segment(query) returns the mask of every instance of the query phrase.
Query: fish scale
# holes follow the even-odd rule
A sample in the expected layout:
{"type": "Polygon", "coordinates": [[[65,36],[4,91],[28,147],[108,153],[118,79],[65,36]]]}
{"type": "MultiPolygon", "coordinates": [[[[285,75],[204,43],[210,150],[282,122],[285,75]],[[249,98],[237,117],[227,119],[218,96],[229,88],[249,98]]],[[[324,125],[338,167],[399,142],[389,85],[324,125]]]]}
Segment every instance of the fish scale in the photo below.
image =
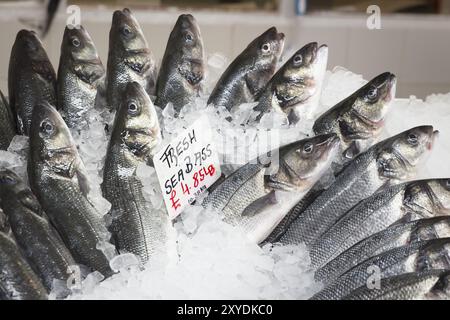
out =
{"type": "Polygon", "coordinates": [[[292,244],[299,244],[303,242],[309,246],[324,232],[338,220],[341,214],[346,212],[354,205],[361,200],[371,195],[384,184],[383,180],[379,178],[375,160],[375,149],[360,156],[341,173],[336,179],[335,183],[321,194],[297,219],[293,221],[280,240],[281,243],[292,244]]]}
{"type": "Polygon", "coordinates": [[[106,276],[112,275],[109,265],[109,261],[102,251],[97,247],[102,243],[109,240],[104,220],[100,214],[85,197],[81,193],[79,187],[72,181],[68,179],[54,179],[50,177],[41,181],[35,187],[36,193],[45,210],[72,254],[76,261],[102,273],[106,276]]]}
{"type": "Polygon", "coordinates": [[[382,279],[380,283],[380,289],[376,290],[367,288],[367,286],[363,286],[355,290],[343,298],[343,300],[415,300],[427,298],[427,295],[431,293],[439,281],[448,281],[449,274],[448,270],[433,270],[429,271],[413,273],[408,273],[397,276],[382,279]]]}
{"type": "Polygon", "coordinates": [[[404,223],[397,223],[357,243],[317,270],[315,274],[315,280],[327,283],[331,282],[348,270],[366,260],[372,257],[395,248],[420,240],[427,240],[444,237],[450,237],[450,217],[437,217],[434,218],[415,220],[404,223]],[[435,228],[441,225],[447,225],[447,232],[439,233],[435,233],[435,228]]]}
{"type": "Polygon", "coordinates": [[[3,213],[0,209],[0,237],[0,300],[47,300],[47,292],[41,281],[22,256],[15,242],[3,230],[5,222],[1,221],[3,213]]]}
{"type": "Polygon", "coordinates": [[[104,168],[105,176],[103,184],[103,189],[106,197],[112,204],[112,212],[113,220],[110,228],[114,235],[115,244],[120,249],[134,253],[140,257],[144,262],[148,260],[152,254],[166,242],[168,217],[160,215],[150,209],[143,195],[143,187],[141,182],[135,175],[136,166],[130,166],[128,158],[124,154],[122,150],[111,151],[111,155],[106,163],[104,168]],[[117,168],[120,168],[121,174],[117,174],[117,168]]]}
{"type": "Polygon", "coordinates": [[[406,212],[400,209],[402,207],[405,184],[399,184],[382,190],[369,198],[364,200],[349,211],[335,224],[318,239],[312,246],[310,250],[310,255],[313,267],[317,268],[329,261],[356,243],[372,234],[382,230],[401,218],[406,212]]]}
{"type": "Polygon", "coordinates": [[[420,265],[421,258],[428,255],[441,250],[450,243],[450,238],[445,238],[441,239],[415,242],[414,243],[390,250],[367,260],[348,271],[311,298],[313,300],[332,300],[341,299],[356,289],[365,284],[376,275],[370,268],[377,268],[380,279],[410,272],[422,271],[440,268],[443,266],[438,263],[427,265],[420,265]]]}
{"type": "Polygon", "coordinates": [[[12,177],[16,183],[12,184],[0,183],[0,195],[2,202],[2,206],[10,224],[16,240],[29,263],[40,277],[48,290],[52,290],[53,280],[56,279],[65,281],[69,278],[68,268],[77,264],[56,231],[50,223],[33,194],[19,179],[15,174],[9,171],[0,171],[0,177],[12,177]]]}

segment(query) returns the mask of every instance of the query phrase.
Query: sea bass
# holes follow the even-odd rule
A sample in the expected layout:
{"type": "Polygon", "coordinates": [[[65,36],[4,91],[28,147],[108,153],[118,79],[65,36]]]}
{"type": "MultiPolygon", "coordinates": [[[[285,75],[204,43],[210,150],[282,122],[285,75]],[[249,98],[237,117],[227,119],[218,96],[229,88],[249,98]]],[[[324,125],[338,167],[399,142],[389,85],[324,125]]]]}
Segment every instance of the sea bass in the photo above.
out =
{"type": "Polygon", "coordinates": [[[276,64],[279,59],[283,49],[285,37],[283,33],[278,33],[276,27],[272,27],[266,31],[251,42],[241,54],[235,58],[227,68],[218,81],[209,98],[207,103],[212,104],[217,107],[221,106],[230,111],[235,107],[243,103],[253,102],[260,93],[275,72],[276,64]]]}
{"type": "Polygon", "coordinates": [[[154,95],[157,75],[156,64],[147,42],[139,24],[128,8],[121,10],[114,11],[109,37],[109,48],[107,65],[106,96],[106,100],[108,107],[112,110],[116,110],[122,95],[124,89],[128,82],[136,81],[144,87],[149,95],[154,95]]]}
{"type": "MultiPolygon", "coordinates": [[[[267,174],[266,170],[271,163],[264,164],[263,161],[253,161],[240,168],[228,177],[218,186],[212,192],[203,202],[204,207],[212,206],[213,209],[224,212],[225,222],[242,227],[247,235],[257,243],[261,242],[283,217],[275,208],[281,206],[281,199],[279,204],[275,191],[292,191],[294,195],[290,194],[291,198],[308,190],[311,186],[329,166],[340,141],[334,133],[301,140],[279,148],[279,165],[277,173],[267,174]],[[272,209],[261,212],[265,207],[276,204],[272,209]]],[[[282,213],[284,214],[290,209],[288,208],[282,213]]]]}
{"type": "Polygon", "coordinates": [[[8,102],[0,90],[0,150],[7,150],[11,141],[16,134],[16,128],[15,119],[11,110],[8,102]]]}
{"type": "Polygon", "coordinates": [[[383,279],[380,282],[380,289],[368,288],[366,284],[353,291],[341,300],[420,300],[432,298],[438,298],[448,299],[450,275],[449,270],[431,270],[429,271],[408,273],[383,279]]]}
{"type": "MultiPolygon", "coordinates": [[[[280,239],[281,243],[296,244],[304,242],[309,247],[351,208],[360,201],[370,196],[383,186],[396,184],[411,177],[416,171],[417,167],[432,150],[433,143],[438,132],[433,130],[433,126],[419,126],[403,132],[378,143],[357,157],[344,168],[331,186],[323,192],[302,213],[294,213],[297,217],[290,225],[280,239]]],[[[300,208],[303,209],[303,204],[299,203],[300,208]]],[[[299,210],[295,206],[294,211],[299,210]]]]}
{"type": "Polygon", "coordinates": [[[376,271],[379,280],[380,279],[411,272],[417,272],[438,269],[448,269],[450,266],[448,252],[450,248],[450,238],[444,238],[425,241],[420,241],[404,246],[390,250],[367,260],[346,272],[340,277],[311,298],[313,300],[332,300],[341,299],[356,289],[372,280],[376,271]]]}
{"type": "Polygon", "coordinates": [[[97,53],[96,47],[87,31],[81,26],[78,28],[65,28],[64,34],[61,46],[61,53],[58,71],[57,96],[58,104],[58,108],[69,128],[82,127],[86,122],[86,112],[95,106],[97,96],[98,92],[98,88],[104,85],[105,75],[105,69],[97,53]]]}
{"type": "Polygon", "coordinates": [[[161,139],[160,129],[156,111],[149,97],[145,91],[138,83],[134,82],[127,85],[117,112],[105,162],[104,173],[104,179],[102,185],[103,195],[112,205],[111,211],[112,223],[110,227],[116,247],[121,251],[131,252],[140,257],[142,262],[146,262],[155,251],[165,244],[170,223],[168,215],[159,211],[153,212],[143,195],[143,186],[140,180],[136,175],[136,169],[140,163],[152,163],[152,157],[161,139]]]}
{"type": "Polygon", "coordinates": [[[313,267],[318,268],[358,242],[386,228],[400,219],[407,219],[426,218],[450,213],[450,179],[433,179],[416,181],[396,185],[385,188],[359,203],[347,213],[335,224],[317,240],[310,250],[310,255],[313,267]]]}
{"type": "Polygon", "coordinates": [[[33,114],[32,125],[30,132],[30,149],[27,170],[31,188],[48,216],[72,254],[76,262],[98,271],[107,276],[112,274],[108,259],[98,247],[109,240],[110,236],[102,216],[93,206],[86,197],[89,187],[83,164],[69,130],[63,119],[53,106],[47,103],[41,103],[33,114]]]}
{"type": "Polygon", "coordinates": [[[4,169],[0,171],[0,197],[3,210],[7,217],[16,240],[25,257],[32,267],[42,280],[47,290],[51,291],[54,279],[66,282],[69,276],[69,267],[76,265],[75,261],[54,228],[50,224],[46,215],[42,209],[36,198],[31,191],[14,172],[4,169]]]}
{"type": "Polygon", "coordinates": [[[384,120],[389,108],[390,102],[395,98],[396,78],[392,73],[387,72],[377,76],[344,100],[340,102],[320,116],[314,123],[313,130],[316,134],[321,134],[334,132],[340,137],[343,162],[348,161],[371,146],[379,135],[384,125],[384,120]]]}
{"type": "Polygon", "coordinates": [[[22,30],[18,32],[11,52],[8,75],[8,81],[9,101],[11,109],[17,120],[18,133],[28,135],[31,124],[33,110],[40,101],[46,101],[52,105],[56,105],[56,77],[55,72],[43,47],[35,32],[26,30],[22,30]]]}
{"type": "Polygon", "coordinates": [[[182,107],[190,102],[199,94],[204,77],[205,67],[203,42],[199,27],[194,17],[189,14],[182,14],[179,17],[170,35],[161,65],[156,86],[156,98],[155,105],[165,108],[168,103],[172,103],[175,111],[178,114],[182,107]]]}
{"type": "Polygon", "coordinates": [[[429,240],[439,238],[450,237],[450,217],[446,216],[439,216],[437,217],[410,221],[403,223],[396,223],[389,227],[357,243],[320,268],[315,273],[315,279],[324,283],[329,283],[334,280],[347,271],[366,260],[383,252],[422,240],[429,240]]]}
{"type": "Polygon", "coordinates": [[[9,235],[10,231],[10,227],[4,214],[0,208],[0,268],[1,272],[0,281],[0,300],[47,300],[47,292],[40,280],[22,256],[19,249],[14,241],[9,235]]]}
{"type": "Polygon", "coordinates": [[[286,114],[290,123],[296,123],[299,119],[299,114],[310,115],[312,111],[318,104],[322,87],[322,84],[326,69],[328,57],[328,48],[325,44],[319,47],[317,43],[313,42],[306,45],[297,51],[274,75],[265,87],[258,99],[258,105],[254,107],[254,111],[260,112],[256,119],[258,123],[264,114],[271,111],[286,114]]]}

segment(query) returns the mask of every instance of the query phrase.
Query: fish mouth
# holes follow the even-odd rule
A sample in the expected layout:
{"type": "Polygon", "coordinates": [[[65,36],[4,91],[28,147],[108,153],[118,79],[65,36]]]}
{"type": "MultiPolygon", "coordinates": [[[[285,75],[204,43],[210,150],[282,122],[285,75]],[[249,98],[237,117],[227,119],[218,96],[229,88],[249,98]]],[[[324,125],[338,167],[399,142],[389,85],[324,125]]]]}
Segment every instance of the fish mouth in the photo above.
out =
{"type": "Polygon", "coordinates": [[[390,73],[387,80],[386,81],[386,89],[387,93],[384,98],[384,101],[390,101],[394,99],[395,98],[396,88],[397,79],[395,75],[391,73],[390,73]]]}
{"type": "Polygon", "coordinates": [[[324,158],[336,151],[337,151],[338,147],[340,144],[340,140],[338,136],[333,133],[331,134],[324,135],[325,140],[322,142],[317,144],[317,147],[323,149],[323,151],[320,157],[323,159],[324,158]]]}
{"type": "MultiPolygon", "coordinates": [[[[430,140],[427,144],[427,149],[430,150],[432,149],[436,140],[437,139],[438,139],[440,133],[439,130],[434,130],[436,131],[433,131],[431,135],[430,140]]],[[[434,128],[430,129],[433,130],[433,129],[434,128]]]]}

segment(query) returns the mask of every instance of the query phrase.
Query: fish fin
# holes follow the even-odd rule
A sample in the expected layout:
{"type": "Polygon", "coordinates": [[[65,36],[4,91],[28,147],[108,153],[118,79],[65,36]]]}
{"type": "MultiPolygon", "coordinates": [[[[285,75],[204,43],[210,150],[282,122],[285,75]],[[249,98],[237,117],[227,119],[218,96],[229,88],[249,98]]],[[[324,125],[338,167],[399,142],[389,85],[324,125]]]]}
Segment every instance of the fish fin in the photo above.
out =
{"type": "Polygon", "coordinates": [[[361,151],[359,147],[356,142],[357,141],[353,141],[350,145],[343,153],[344,158],[350,160],[352,159],[360,153],[361,151]]]}
{"type": "Polygon", "coordinates": [[[269,193],[262,197],[254,201],[249,205],[245,208],[241,215],[250,217],[255,215],[260,212],[263,208],[269,205],[278,203],[277,202],[276,196],[275,194],[275,190],[271,190],[269,193]]]}

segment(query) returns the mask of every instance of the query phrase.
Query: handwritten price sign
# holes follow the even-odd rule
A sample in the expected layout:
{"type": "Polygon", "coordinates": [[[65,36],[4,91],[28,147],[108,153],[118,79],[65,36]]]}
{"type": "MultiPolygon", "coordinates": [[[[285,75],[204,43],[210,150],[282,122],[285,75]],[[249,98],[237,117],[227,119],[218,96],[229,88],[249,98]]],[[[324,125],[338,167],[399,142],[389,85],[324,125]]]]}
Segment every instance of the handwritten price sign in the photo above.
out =
{"type": "Polygon", "coordinates": [[[173,219],[179,215],[187,205],[191,204],[199,194],[203,192],[217,180],[221,176],[219,157],[212,143],[212,133],[207,116],[202,116],[167,145],[162,148],[153,158],[155,168],[169,215],[173,219]]]}

